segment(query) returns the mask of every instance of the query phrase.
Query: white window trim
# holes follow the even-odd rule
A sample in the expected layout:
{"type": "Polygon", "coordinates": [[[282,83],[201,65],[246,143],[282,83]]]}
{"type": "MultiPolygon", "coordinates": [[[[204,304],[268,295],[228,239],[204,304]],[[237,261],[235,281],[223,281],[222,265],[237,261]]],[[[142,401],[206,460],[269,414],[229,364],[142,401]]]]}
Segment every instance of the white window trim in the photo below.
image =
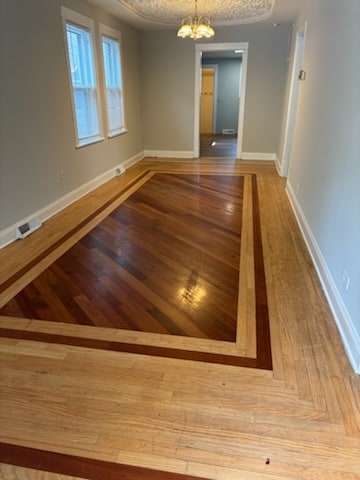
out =
{"type": "Polygon", "coordinates": [[[69,85],[71,97],[74,131],[75,129],[76,148],[80,148],[92,144],[100,142],[104,140],[102,116],[102,107],[100,95],[100,84],[99,80],[96,43],[95,26],[94,28],[95,23],[92,19],[76,12],[61,5],[61,14],[62,18],[65,47],[69,85]],[[74,94],[70,69],[70,63],[67,40],[66,27],[67,22],[72,23],[84,28],[88,28],[91,34],[94,66],[96,83],[96,95],[98,111],[99,130],[99,135],[86,139],[79,139],[76,112],[74,98],[74,94]]]}
{"type": "Polygon", "coordinates": [[[125,100],[124,87],[123,64],[122,45],[121,38],[121,34],[119,31],[99,22],[99,39],[101,56],[102,72],[104,89],[104,101],[106,113],[107,137],[112,138],[123,134],[128,132],[128,129],[126,127],[125,100]],[[102,45],[102,35],[115,39],[119,42],[120,55],[121,83],[122,88],[121,91],[121,104],[123,120],[123,126],[115,131],[110,132],[109,123],[109,115],[106,97],[106,90],[105,69],[103,52],[102,45]]]}

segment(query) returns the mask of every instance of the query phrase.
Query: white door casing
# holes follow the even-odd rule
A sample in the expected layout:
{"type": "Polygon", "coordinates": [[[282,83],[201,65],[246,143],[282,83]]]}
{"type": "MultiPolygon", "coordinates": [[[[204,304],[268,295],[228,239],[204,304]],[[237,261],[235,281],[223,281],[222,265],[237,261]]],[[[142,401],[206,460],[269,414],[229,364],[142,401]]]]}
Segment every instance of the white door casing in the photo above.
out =
{"type": "Polygon", "coordinates": [[[245,99],[246,85],[247,69],[248,51],[249,45],[246,41],[245,43],[222,43],[200,44],[195,44],[195,93],[194,97],[195,101],[194,110],[194,143],[193,154],[194,158],[198,158],[200,153],[200,144],[199,140],[200,130],[200,107],[201,85],[201,64],[202,52],[213,51],[227,51],[242,50],[242,61],[239,96],[239,114],[238,121],[237,144],[237,153],[236,158],[241,159],[243,140],[245,106],[245,99]]]}

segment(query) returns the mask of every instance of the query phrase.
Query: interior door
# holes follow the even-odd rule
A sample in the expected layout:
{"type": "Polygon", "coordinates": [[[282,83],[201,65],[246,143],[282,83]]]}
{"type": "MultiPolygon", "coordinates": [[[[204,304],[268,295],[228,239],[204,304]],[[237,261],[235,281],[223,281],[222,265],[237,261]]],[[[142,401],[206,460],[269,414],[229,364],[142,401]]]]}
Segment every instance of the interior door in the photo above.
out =
{"type": "Polygon", "coordinates": [[[213,134],[214,112],[214,96],[215,74],[215,68],[202,68],[201,90],[200,111],[200,134],[213,134]]]}

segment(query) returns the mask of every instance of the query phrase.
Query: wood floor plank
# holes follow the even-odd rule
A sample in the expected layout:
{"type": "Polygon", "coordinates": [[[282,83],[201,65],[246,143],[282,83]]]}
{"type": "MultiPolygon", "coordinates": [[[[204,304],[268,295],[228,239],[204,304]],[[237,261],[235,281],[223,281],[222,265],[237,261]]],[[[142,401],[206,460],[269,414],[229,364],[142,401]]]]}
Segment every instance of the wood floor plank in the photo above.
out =
{"type": "Polygon", "coordinates": [[[200,135],[200,151],[202,157],[210,157],[235,158],[236,154],[237,138],[235,134],[219,134],[215,135],[200,135]]]}
{"type": "Polygon", "coordinates": [[[244,183],[243,216],[243,227],[241,237],[240,262],[238,303],[236,339],[239,348],[246,351],[246,355],[252,357],[256,357],[256,304],[255,293],[254,248],[254,235],[252,193],[251,177],[246,175],[244,183]]]}
{"type": "MultiPolygon", "coordinates": [[[[270,325],[273,371],[168,357],[77,346],[75,341],[82,330],[83,338],[108,344],[112,342],[179,349],[198,346],[200,351],[207,352],[207,341],[216,353],[236,355],[234,343],[178,336],[179,346],[165,334],[118,330],[108,327],[98,327],[98,339],[91,326],[23,319],[17,316],[0,318],[0,328],[17,333],[19,338],[0,337],[0,442],[31,448],[43,462],[48,452],[59,455],[59,463],[64,463],[67,455],[79,459],[90,459],[97,468],[103,462],[150,469],[156,479],[161,478],[159,472],[179,473],[181,480],[187,475],[215,480],[315,480],[354,480],[360,478],[358,455],[360,448],[360,382],[351,369],[330,311],[286,197],[284,180],[278,177],[274,165],[208,159],[181,161],[163,159],[157,162],[144,161],[126,174],[130,183],[147,171],[163,173],[170,172],[229,176],[233,174],[256,175],[262,249],[270,325]],[[73,344],[51,343],[51,336],[60,334],[73,340],[73,344]],[[25,338],[27,333],[49,335],[35,341],[25,338]]],[[[31,237],[0,253],[5,282],[12,278],[16,284],[19,271],[36,258],[35,241],[31,237]]],[[[115,181],[93,196],[89,206],[84,202],[71,208],[67,224],[62,214],[58,219],[63,235],[79,225],[84,217],[115,196],[119,185],[115,181]]],[[[56,473],[36,471],[34,458],[27,467],[4,465],[4,455],[0,447],[0,476],[6,480],[27,477],[31,480],[61,478],[66,472],[56,473]]],[[[69,288],[86,314],[95,322],[98,312],[88,310],[89,304],[77,295],[77,277],[73,276],[69,288]]],[[[36,240],[43,252],[61,237],[51,236],[45,227],[37,232],[36,240]]],[[[97,287],[87,293],[101,298],[101,283],[109,273],[104,254],[97,267],[101,273],[97,287]]],[[[135,243],[146,265],[146,277],[151,271],[151,257],[144,241],[135,243]]],[[[159,203],[146,210],[147,226],[156,221],[156,213],[167,208],[159,203]]],[[[232,240],[233,234],[215,232],[219,247],[215,256],[219,255],[226,237],[232,240]]],[[[83,244],[79,250],[79,262],[86,269],[85,251],[92,246],[83,244]]],[[[11,463],[20,465],[23,455],[14,447],[11,463]]],[[[117,266],[124,277],[130,275],[133,264],[117,266]]],[[[119,310],[115,298],[106,315],[119,310]]],[[[260,289],[258,303],[261,307],[264,294],[260,289]]],[[[173,268],[177,259],[169,259],[167,264],[173,268]]],[[[215,188],[209,177],[209,189],[215,188]]],[[[71,272],[70,261],[65,267],[71,272]]],[[[82,477],[91,478],[87,471],[82,477]]],[[[203,217],[198,222],[204,227],[203,217]]]]}
{"type": "Polygon", "coordinates": [[[32,480],[80,480],[80,478],[78,477],[64,475],[60,475],[55,473],[48,472],[25,468],[20,467],[7,464],[0,464],[0,474],[1,478],[15,480],[13,479],[32,480]]]}
{"type": "MultiPolygon", "coordinates": [[[[61,455],[54,453],[45,451],[41,452],[30,448],[22,447],[16,447],[17,454],[16,461],[26,467],[35,463],[39,468],[48,469],[54,472],[66,475],[69,472],[77,471],[77,478],[83,478],[91,480],[100,480],[105,478],[111,480],[117,480],[120,478],[124,480],[149,480],[153,479],[166,480],[196,480],[194,476],[183,475],[175,473],[157,471],[146,468],[137,467],[116,463],[93,461],[90,459],[80,459],[77,457],[69,455],[61,455]]],[[[4,455],[8,456],[9,461],[13,461],[13,455],[14,447],[6,444],[0,444],[4,455]]],[[[29,472],[24,473],[29,474],[29,472]]]]}

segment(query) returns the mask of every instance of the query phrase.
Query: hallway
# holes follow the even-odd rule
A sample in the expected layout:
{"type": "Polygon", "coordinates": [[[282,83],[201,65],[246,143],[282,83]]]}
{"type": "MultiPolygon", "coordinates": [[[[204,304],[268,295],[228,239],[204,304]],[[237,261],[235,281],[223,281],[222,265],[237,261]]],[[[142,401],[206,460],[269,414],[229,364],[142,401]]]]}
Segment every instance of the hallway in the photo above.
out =
{"type": "Polygon", "coordinates": [[[232,158],[236,158],[237,140],[237,136],[230,134],[215,134],[211,135],[200,135],[200,156],[203,157],[232,158]]]}

